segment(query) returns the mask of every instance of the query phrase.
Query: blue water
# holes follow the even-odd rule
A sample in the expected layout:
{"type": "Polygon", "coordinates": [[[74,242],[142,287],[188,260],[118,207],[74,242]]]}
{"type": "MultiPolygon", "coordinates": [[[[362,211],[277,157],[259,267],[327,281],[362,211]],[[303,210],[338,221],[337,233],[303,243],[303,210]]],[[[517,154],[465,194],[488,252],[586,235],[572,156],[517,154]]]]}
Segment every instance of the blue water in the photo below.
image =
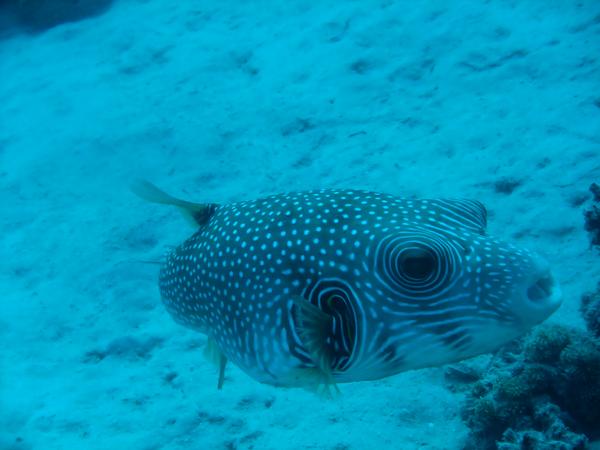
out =
{"type": "MultiPolygon", "coordinates": [[[[155,261],[193,232],[175,211],[142,202],[128,191],[131,180],[143,177],[187,199],[220,203],[257,198],[266,194],[325,187],[365,188],[406,197],[462,197],[478,199],[488,207],[490,233],[541,252],[551,264],[564,293],[564,304],[550,322],[582,328],[578,299],[600,280],[600,261],[584,230],[582,210],[589,205],[588,186],[600,179],[600,4],[595,1],[564,2],[512,1],[469,2],[333,1],[242,2],[137,0],[92,1],[6,0],[0,3],[0,179],[1,218],[0,299],[0,449],[460,449],[470,430],[459,414],[466,392],[447,387],[443,367],[409,372],[377,381],[342,385],[342,397],[329,401],[304,390],[261,385],[230,364],[224,390],[216,390],[217,370],[201,356],[205,338],[174,323],[160,302],[155,261]]],[[[471,364],[486,365],[486,356],[471,364]]]]}

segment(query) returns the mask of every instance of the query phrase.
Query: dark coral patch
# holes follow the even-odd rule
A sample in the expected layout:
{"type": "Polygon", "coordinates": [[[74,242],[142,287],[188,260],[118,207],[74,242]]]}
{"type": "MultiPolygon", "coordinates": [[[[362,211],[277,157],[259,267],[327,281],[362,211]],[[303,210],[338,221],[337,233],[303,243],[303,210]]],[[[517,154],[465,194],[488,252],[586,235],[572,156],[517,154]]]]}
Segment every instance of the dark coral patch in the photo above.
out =
{"type": "Polygon", "coordinates": [[[30,32],[41,32],[61,24],[78,21],[101,14],[108,10],[112,4],[114,0],[9,0],[0,4],[0,14],[10,17],[17,27],[30,32]]]}
{"type": "MultiPolygon", "coordinates": [[[[600,344],[595,336],[582,330],[556,325],[548,325],[541,327],[521,342],[513,352],[506,352],[498,358],[481,378],[473,384],[463,411],[463,418],[472,431],[466,448],[477,449],[518,449],[527,448],[536,449],[551,448],[586,449],[588,441],[600,437],[600,344]]],[[[588,298],[582,302],[589,307],[594,302],[588,298]]]]}

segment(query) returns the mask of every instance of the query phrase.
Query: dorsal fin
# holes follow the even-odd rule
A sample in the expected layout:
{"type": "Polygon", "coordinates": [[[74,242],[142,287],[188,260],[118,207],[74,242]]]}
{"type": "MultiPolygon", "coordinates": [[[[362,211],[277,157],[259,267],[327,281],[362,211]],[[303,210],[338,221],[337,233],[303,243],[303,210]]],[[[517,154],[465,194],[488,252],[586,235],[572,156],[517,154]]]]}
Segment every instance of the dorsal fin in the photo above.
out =
{"type": "Polygon", "coordinates": [[[457,226],[462,227],[483,235],[487,226],[487,211],[484,205],[480,202],[476,200],[464,199],[445,199],[439,201],[439,205],[442,210],[441,216],[447,219],[449,226],[452,222],[457,226]]]}
{"type": "Polygon", "coordinates": [[[161,190],[153,184],[145,180],[137,180],[131,186],[132,192],[144,200],[154,203],[170,205],[177,207],[181,211],[185,218],[189,220],[195,225],[203,225],[207,223],[218,205],[209,203],[205,204],[195,203],[176,198],[161,190]]]}

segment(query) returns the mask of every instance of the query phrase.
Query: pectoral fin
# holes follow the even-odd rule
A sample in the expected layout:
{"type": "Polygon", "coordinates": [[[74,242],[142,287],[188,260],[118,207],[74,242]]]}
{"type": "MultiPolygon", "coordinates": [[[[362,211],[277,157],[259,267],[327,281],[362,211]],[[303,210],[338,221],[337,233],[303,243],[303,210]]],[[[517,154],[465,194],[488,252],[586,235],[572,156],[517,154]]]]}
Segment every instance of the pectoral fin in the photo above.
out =
{"type": "Polygon", "coordinates": [[[332,317],[325,313],[302,297],[294,297],[293,301],[296,308],[296,329],[302,343],[306,348],[310,354],[321,375],[321,380],[316,382],[317,386],[323,384],[328,390],[328,386],[332,386],[337,390],[332,373],[333,357],[331,345],[328,345],[328,339],[331,335],[332,325],[332,317]]]}

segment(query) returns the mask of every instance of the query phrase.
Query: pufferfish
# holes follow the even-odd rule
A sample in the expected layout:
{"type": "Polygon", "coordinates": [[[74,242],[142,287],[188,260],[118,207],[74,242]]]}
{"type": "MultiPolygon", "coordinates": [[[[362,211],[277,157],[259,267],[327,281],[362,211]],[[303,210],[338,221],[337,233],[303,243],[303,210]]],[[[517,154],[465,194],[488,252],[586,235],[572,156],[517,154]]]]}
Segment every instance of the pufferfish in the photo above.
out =
{"type": "Polygon", "coordinates": [[[546,262],[538,255],[486,235],[486,208],[478,201],[462,199],[408,199],[380,193],[348,189],[317,190],[268,196],[264,198],[219,205],[194,203],[174,198],[147,182],[138,182],[133,191],[147,200],[179,207],[197,227],[196,232],[168,255],[160,267],[159,286],[164,305],[176,322],[207,335],[209,350],[220,367],[218,387],[222,387],[227,360],[232,362],[257,381],[278,386],[316,387],[383,378],[404,371],[447,364],[495,350],[549,317],[561,304],[561,291],[546,262]]]}

